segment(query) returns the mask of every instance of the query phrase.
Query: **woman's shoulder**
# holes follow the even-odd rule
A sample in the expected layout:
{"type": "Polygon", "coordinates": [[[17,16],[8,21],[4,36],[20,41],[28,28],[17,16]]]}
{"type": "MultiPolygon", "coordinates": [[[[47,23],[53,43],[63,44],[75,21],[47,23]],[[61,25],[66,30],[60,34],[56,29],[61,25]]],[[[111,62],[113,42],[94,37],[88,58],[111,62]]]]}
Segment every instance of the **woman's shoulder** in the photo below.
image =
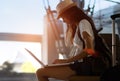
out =
{"type": "Polygon", "coordinates": [[[87,27],[90,26],[91,28],[91,24],[90,23],[87,19],[83,19],[79,22],[79,26],[87,27]]]}
{"type": "Polygon", "coordinates": [[[90,25],[90,23],[87,19],[83,19],[79,22],[82,23],[87,23],[85,24],[89,23],[90,25]]]}

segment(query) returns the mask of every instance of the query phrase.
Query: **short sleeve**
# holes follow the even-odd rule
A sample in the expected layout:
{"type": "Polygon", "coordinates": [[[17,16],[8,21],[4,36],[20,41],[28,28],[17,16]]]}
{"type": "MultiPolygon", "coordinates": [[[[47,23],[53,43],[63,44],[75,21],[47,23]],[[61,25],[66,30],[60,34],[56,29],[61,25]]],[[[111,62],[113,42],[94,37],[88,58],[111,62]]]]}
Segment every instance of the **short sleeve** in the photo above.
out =
{"type": "Polygon", "coordinates": [[[82,38],[83,38],[82,33],[84,31],[86,31],[92,38],[94,41],[94,36],[91,24],[87,21],[89,20],[84,19],[82,20],[81,21],[79,24],[80,33],[82,38]]]}

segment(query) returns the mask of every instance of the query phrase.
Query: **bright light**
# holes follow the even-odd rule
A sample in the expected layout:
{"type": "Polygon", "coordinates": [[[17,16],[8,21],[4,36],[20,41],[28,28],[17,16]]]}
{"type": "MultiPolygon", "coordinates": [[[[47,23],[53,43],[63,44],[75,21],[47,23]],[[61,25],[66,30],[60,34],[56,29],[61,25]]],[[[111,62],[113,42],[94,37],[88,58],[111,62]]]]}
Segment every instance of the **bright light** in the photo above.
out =
{"type": "Polygon", "coordinates": [[[8,41],[10,42],[6,41],[1,41],[0,44],[1,47],[0,48],[1,49],[0,52],[0,65],[2,65],[5,61],[9,61],[10,63],[14,63],[14,70],[17,72],[26,72],[30,71],[30,72],[35,72],[35,70],[41,67],[39,63],[23,48],[26,48],[30,50],[34,53],[34,55],[40,59],[41,59],[41,45],[40,43],[24,42],[18,42],[8,41]],[[23,68],[22,69],[22,70],[19,69],[23,68]],[[30,66],[27,65],[29,64],[30,66]],[[29,70],[31,69],[31,71],[29,70]]]}

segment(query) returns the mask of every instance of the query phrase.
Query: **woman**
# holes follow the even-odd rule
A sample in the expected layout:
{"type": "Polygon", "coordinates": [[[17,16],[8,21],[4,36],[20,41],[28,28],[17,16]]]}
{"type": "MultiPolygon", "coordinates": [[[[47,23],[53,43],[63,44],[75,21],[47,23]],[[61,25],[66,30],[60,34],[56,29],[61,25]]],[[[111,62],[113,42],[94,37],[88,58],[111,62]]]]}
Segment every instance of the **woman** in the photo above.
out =
{"type": "MultiPolygon", "coordinates": [[[[53,62],[54,64],[61,63],[66,63],[71,62],[73,63],[65,66],[62,66],[43,68],[38,69],[36,73],[39,81],[49,81],[48,77],[49,78],[53,78],[65,80],[72,76],[77,75],[91,75],[95,73],[92,68],[93,67],[91,63],[90,64],[88,59],[88,61],[86,60],[85,59],[89,57],[93,57],[92,59],[99,57],[99,51],[96,52],[95,47],[95,37],[94,33],[96,33],[97,32],[95,28],[94,24],[91,18],[86,15],[83,11],[76,6],[76,4],[69,0],[64,0],[66,1],[61,1],[57,6],[57,10],[58,18],[62,18],[64,22],[66,22],[68,25],[68,27],[66,35],[66,42],[68,45],[72,44],[76,46],[80,49],[79,53],[77,55],[67,59],[57,59],[53,62]],[[82,58],[82,62],[81,60],[82,58]]],[[[105,69],[106,69],[106,65],[104,63],[100,62],[103,66],[102,68],[99,68],[99,65],[97,72],[100,73],[105,69]]],[[[97,67],[96,65],[95,67],[97,67]]]]}

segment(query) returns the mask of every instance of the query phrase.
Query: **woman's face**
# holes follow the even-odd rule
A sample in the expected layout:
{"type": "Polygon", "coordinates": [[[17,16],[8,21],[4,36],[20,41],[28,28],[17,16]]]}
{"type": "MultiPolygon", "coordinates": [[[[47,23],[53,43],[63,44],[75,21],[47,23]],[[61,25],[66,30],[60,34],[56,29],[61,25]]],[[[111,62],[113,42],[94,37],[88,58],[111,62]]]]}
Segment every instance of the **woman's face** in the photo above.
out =
{"type": "Polygon", "coordinates": [[[74,11],[73,13],[71,9],[70,11],[65,11],[61,16],[61,17],[65,23],[66,22],[68,24],[74,24],[74,11]]]}
{"type": "Polygon", "coordinates": [[[64,17],[61,19],[63,19],[63,23],[64,21],[65,23],[70,24],[70,20],[68,18],[64,17]]]}
{"type": "Polygon", "coordinates": [[[63,22],[64,22],[68,24],[72,24],[72,15],[70,14],[66,14],[68,15],[64,15],[62,16],[63,22]]]}

